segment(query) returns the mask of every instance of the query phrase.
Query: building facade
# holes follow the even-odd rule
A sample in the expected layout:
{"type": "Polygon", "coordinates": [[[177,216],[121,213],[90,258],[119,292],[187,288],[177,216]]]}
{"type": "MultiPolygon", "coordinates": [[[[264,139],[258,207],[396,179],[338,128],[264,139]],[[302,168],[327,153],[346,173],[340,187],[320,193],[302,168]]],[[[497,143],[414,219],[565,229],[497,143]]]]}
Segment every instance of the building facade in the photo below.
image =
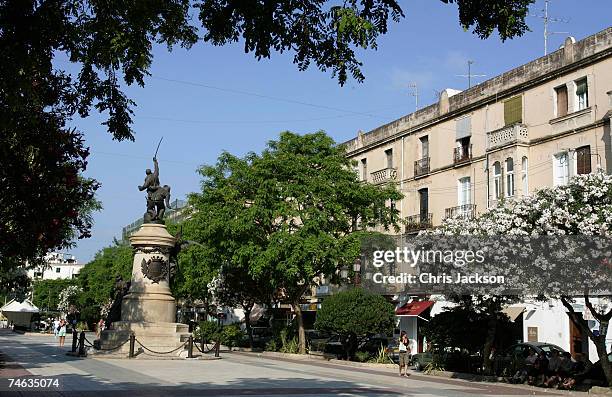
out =
{"type": "Polygon", "coordinates": [[[472,216],[494,206],[500,201],[531,194],[537,189],[567,183],[572,175],[593,172],[599,168],[612,173],[610,114],[612,107],[612,27],[578,42],[569,37],[561,49],[461,92],[445,89],[438,102],[357,137],[345,143],[349,157],[357,162],[360,178],[371,183],[396,182],[405,198],[398,203],[393,203],[407,222],[405,233],[413,233],[437,225],[446,217],[458,215],[472,216]]]}
{"type": "MultiPolygon", "coordinates": [[[[463,216],[472,217],[497,205],[501,201],[529,195],[538,189],[566,184],[573,175],[602,171],[612,174],[612,145],[610,121],[612,114],[612,27],[577,42],[568,37],[561,49],[463,91],[448,89],[442,92],[438,102],[366,133],[358,133],[357,137],[344,143],[349,157],[357,163],[356,171],[363,181],[376,184],[395,183],[404,196],[400,202],[392,203],[407,222],[401,234],[407,236],[438,225],[447,217],[463,216]]],[[[593,343],[572,324],[560,302],[552,300],[546,303],[527,301],[507,309],[522,330],[523,341],[544,341],[556,344],[573,354],[583,353],[595,361],[597,357],[593,343]]],[[[398,306],[399,328],[407,330],[418,351],[422,351],[422,338],[417,333],[417,324],[423,304],[416,310],[409,304],[398,306]]],[[[574,308],[588,318],[590,313],[578,301],[574,308]]],[[[434,315],[446,302],[438,300],[429,314],[434,315]]],[[[607,299],[596,299],[596,305],[611,305],[607,299]]],[[[612,330],[608,335],[607,345],[612,345],[612,330]]],[[[589,321],[589,326],[595,329],[596,321],[589,321]]]]}
{"type": "Polygon", "coordinates": [[[28,277],[34,280],[44,280],[67,279],[71,279],[76,278],[80,271],[86,265],[78,262],[75,256],[68,254],[56,252],[52,252],[45,255],[45,265],[28,270],[28,277]]]}

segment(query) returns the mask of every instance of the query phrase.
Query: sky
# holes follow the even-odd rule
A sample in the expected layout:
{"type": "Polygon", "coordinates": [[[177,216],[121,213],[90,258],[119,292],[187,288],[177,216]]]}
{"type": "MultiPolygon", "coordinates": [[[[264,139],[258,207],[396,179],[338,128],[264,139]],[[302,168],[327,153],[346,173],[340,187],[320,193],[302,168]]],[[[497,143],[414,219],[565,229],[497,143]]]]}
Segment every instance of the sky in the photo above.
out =
{"type": "MultiPolygon", "coordinates": [[[[271,59],[256,60],[252,54],[245,54],[241,43],[216,48],[201,42],[188,51],[177,47],[169,53],[164,45],[155,47],[153,65],[144,87],[130,86],[126,92],[137,104],[133,116],[136,141],[116,142],[101,124],[105,117],[94,113],[86,119],[76,119],[71,122],[83,132],[91,153],[85,175],[99,181],[102,185],[96,194],[104,208],[95,214],[91,238],[77,241],[77,246],[69,251],[82,263],[90,261],[99,250],[112,244],[113,237],[120,238],[122,227],[134,221],[145,213],[145,194],[136,188],[144,179],[145,168],[152,168],[152,158],[159,139],[164,137],[158,154],[161,183],[172,186],[172,198],[182,199],[200,189],[199,165],[214,164],[223,150],[238,155],[261,151],[269,140],[276,139],[280,132],[289,130],[300,134],[324,130],[339,143],[356,137],[358,130],[368,131],[415,111],[415,84],[418,90],[418,106],[423,107],[435,102],[438,91],[448,88],[467,89],[467,78],[458,76],[467,74],[467,60],[473,60],[472,73],[487,75],[473,78],[473,85],[544,55],[542,11],[545,1],[537,0],[527,21],[531,31],[520,37],[502,43],[496,34],[484,41],[459,26],[457,7],[433,0],[399,0],[406,16],[398,23],[390,22],[389,32],[378,39],[378,49],[365,51],[360,55],[366,80],[362,84],[350,79],[342,88],[329,72],[321,72],[315,66],[301,73],[292,62],[292,53],[272,54],[271,59]]],[[[611,0],[550,0],[548,16],[564,20],[549,25],[549,31],[565,32],[549,36],[549,52],[556,50],[569,34],[578,40],[611,26],[612,4],[611,0]]]]}

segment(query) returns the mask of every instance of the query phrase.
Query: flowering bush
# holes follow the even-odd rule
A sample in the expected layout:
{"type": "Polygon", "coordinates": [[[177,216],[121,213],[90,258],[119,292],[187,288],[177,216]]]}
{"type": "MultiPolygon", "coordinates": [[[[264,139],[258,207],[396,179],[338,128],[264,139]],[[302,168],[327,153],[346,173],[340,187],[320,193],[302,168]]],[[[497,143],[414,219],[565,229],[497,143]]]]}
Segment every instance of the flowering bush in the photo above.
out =
{"type": "Polygon", "coordinates": [[[71,285],[62,290],[59,295],[59,301],[57,309],[61,312],[65,313],[77,311],[74,305],[74,299],[78,293],[83,292],[82,288],[75,285],[71,285]]]}

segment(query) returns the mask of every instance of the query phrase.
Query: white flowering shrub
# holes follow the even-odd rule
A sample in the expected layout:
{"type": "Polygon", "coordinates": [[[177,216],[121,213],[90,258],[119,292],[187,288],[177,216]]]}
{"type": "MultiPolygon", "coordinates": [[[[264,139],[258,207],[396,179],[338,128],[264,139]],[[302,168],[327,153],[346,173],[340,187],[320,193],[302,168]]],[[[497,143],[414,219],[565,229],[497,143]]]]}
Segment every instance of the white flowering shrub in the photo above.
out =
{"type": "Polygon", "coordinates": [[[78,293],[82,292],[82,288],[74,285],[71,285],[66,288],[60,292],[59,297],[58,310],[63,313],[73,312],[75,309],[73,300],[78,293]]]}

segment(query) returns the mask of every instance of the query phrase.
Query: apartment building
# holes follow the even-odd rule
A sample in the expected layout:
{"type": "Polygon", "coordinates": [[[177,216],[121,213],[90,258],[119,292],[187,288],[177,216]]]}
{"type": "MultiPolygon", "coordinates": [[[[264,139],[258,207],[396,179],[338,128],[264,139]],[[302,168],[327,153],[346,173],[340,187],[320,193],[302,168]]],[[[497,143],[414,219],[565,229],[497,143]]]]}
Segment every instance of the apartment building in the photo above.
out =
{"type": "Polygon", "coordinates": [[[349,157],[357,161],[361,178],[370,183],[397,183],[405,198],[400,203],[393,203],[407,222],[405,233],[413,233],[437,225],[446,217],[458,215],[472,216],[496,205],[500,201],[531,194],[539,188],[567,183],[572,175],[593,172],[599,168],[612,173],[610,118],[612,111],[612,27],[577,42],[570,36],[559,50],[509,71],[464,91],[446,90],[441,94],[438,102],[366,133],[359,133],[357,137],[345,143],[349,157]]]}
{"type": "MultiPolygon", "coordinates": [[[[460,216],[471,217],[497,205],[500,201],[528,195],[541,188],[566,184],[573,175],[602,171],[612,174],[612,145],[610,119],[612,115],[612,27],[577,42],[569,36],[560,49],[463,91],[448,89],[442,92],[438,102],[366,133],[358,133],[357,137],[345,143],[349,157],[357,162],[357,171],[363,181],[376,184],[395,183],[404,195],[402,202],[393,203],[407,223],[401,234],[409,235],[440,224],[447,217],[460,216]]],[[[507,309],[511,319],[521,323],[523,341],[544,341],[557,344],[573,354],[583,353],[592,358],[597,358],[594,346],[583,333],[572,324],[560,302],[552,300],[546,303],[526,301],[507,309]]],[[[431,315],[440,311],[448,302],[415,300],[397,308],[399,328],[406,330],[418,351],[422,351],[423,337],[417,333],[420,309],[434,305],[431,315]]],[[[589,312],[578,302],[573,306],[588,319],[589,312]]],[[[612,332],[608,332],[606,343],[612,346],[612,332]]],[[[596,322],[591,320],[588,325],[595,331],[596,322]]],[[[608,301],[602,298],[596,304],[607,305],[608,301]]]]}
{"type": "Polygon", "coordinates": [[[44,256],[45,265],[28,270],[27,274],[29,278],[36,280],[72,279],[77,277],[79,273],[86,264],[79,263],[74,255],[57,252],[50,252],[44,256]]]}

